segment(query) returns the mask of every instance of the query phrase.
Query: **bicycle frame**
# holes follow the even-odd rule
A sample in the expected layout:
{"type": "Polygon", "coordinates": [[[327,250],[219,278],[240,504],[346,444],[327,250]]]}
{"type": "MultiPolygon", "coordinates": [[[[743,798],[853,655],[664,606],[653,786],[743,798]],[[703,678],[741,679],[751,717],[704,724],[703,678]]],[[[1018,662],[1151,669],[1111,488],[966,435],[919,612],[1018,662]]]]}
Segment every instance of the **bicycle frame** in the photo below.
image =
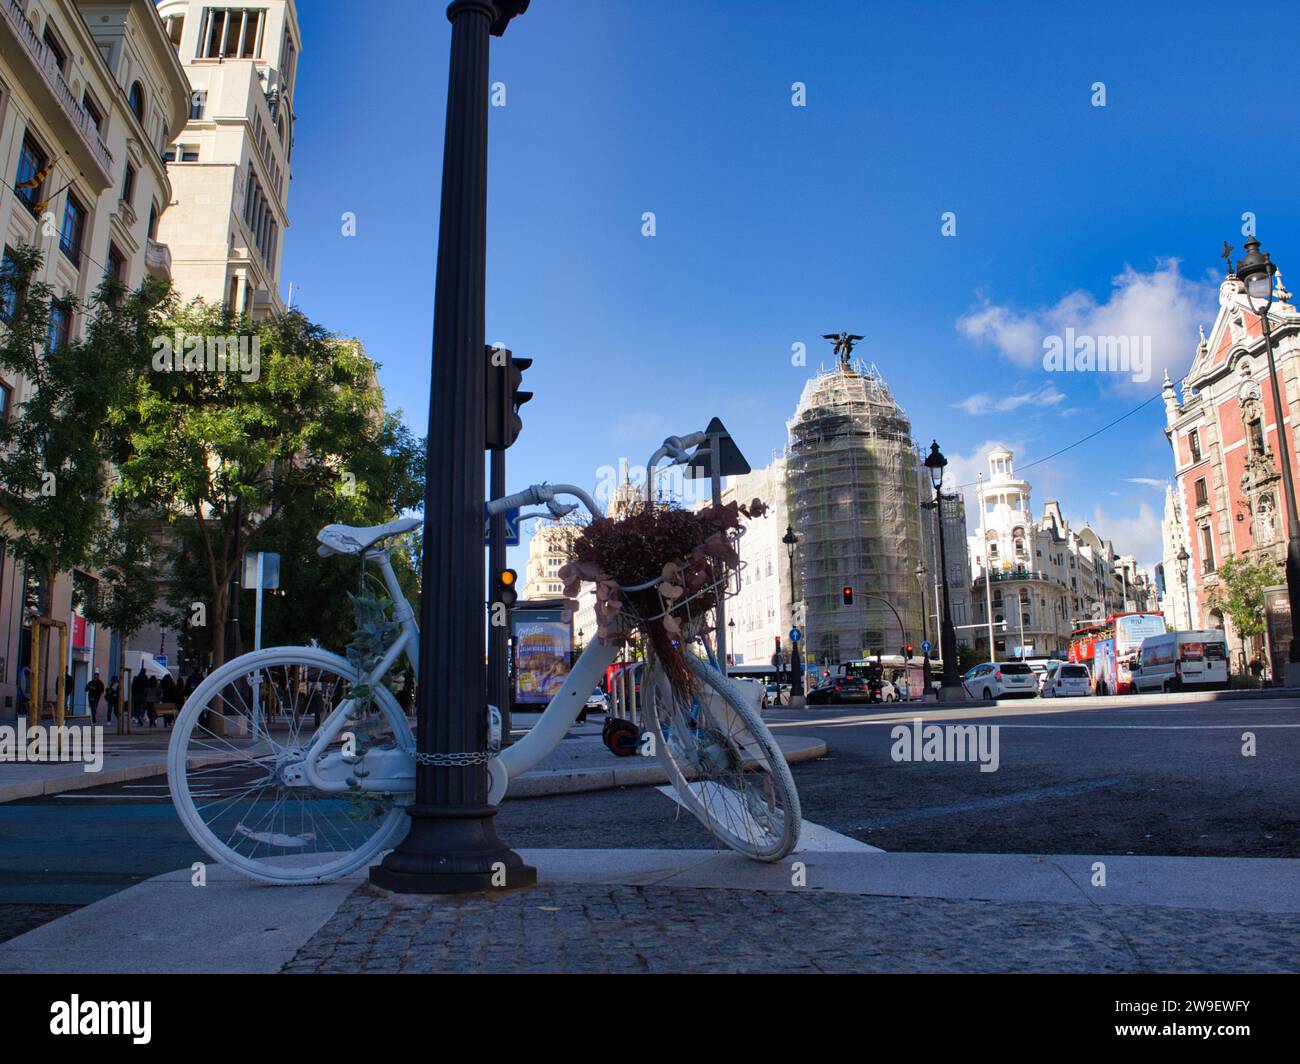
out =
{"type": "MultiPolygon", "coordinates": [[[[597,640],[588,645],[573,666],[564,684],[543,710],[540,720],[522,739],[505,749],[489,765],[492,782],[489,800],[496,805],[504,796],[510,780],[533,768],[558,746],[581,712],[586,701],[618,654],[618,645],[597,640]]],[[[364,558],[378,565],[388,593],[394,604],[393,617],[402,631],[372,671],[361,681],[376,688],[405,653],[415,675],[419,672],[418,647],[420,632],[414,613],[400,586],[386,549],[367,551],[364,558]]],[[[351,789],[352,765],[339,754],[325,751],[347,726],[351,701],[344,701],[322,723],[302,763],[302,783],[327,792],[343,792],[351,789]]],[[[359,784],[366,791],[405,793],[414,789],[413,761],[406,751],[373,751],[367,755],[368,774],[359,784]]],[[[577,496],[596,518],[603,515],[599,507],[583,489],[568,485],[532,487],[526,492],[489,503],[489,512],[522,504],[546,502],[554,508],[553,495],[557,492],[577,496]]],[[[703,440],[703,432],[686,437],[670,437],[647,463],[647,496],[652,492],[656,468],[664,457],[673,457],[675,465],[686,461],[686,450],[703,440]]],[[[705,640],[711,659],[713,652],[705,640]]]]}

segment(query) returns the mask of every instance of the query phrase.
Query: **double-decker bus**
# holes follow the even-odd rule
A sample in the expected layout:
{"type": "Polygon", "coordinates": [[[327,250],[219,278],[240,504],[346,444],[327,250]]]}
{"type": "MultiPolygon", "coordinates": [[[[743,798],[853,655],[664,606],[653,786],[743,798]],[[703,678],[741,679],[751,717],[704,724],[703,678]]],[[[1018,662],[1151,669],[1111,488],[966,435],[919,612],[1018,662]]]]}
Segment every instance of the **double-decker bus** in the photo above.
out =
{"type": "Polygon", "coordinates": [[[1088,665],[1092,678],[1094,693],[1100,695],[1123,694],[1131,691],[1131,669],[1145,639],[1151,636],[1165,634],[1167,628],[1163,614],[1130,612],[1111,615],[1104,622],[1098,621],[1077,629],[1072,635],[1069,651],[1069,662],[1088,665]]]}

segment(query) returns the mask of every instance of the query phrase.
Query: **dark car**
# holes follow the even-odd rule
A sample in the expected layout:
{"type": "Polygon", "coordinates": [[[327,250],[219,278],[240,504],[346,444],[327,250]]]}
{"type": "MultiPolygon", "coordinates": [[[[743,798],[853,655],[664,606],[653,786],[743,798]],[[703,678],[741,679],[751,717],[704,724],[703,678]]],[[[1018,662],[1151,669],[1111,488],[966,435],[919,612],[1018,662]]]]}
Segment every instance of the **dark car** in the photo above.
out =
{"type": "Polygon", "coordinates": [[[827,680],[807,695],[805,700],[810,704],[831,704],[862,703],[871,702],[871,691],[866,682],[860,677],[835,676],[827,680]]]}

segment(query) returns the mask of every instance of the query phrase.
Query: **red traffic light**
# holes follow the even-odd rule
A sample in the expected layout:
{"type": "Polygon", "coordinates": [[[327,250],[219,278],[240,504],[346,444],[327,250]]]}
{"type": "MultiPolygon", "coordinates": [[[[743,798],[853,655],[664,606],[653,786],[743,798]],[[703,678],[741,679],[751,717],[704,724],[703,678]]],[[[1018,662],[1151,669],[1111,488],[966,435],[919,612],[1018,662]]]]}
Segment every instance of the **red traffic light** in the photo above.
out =
{"type": "Polygon", "coordinates": [[[843,589],[843,604],[847,606],[852,606],[854,593],[852,586],[845,586],[843,589]]]}

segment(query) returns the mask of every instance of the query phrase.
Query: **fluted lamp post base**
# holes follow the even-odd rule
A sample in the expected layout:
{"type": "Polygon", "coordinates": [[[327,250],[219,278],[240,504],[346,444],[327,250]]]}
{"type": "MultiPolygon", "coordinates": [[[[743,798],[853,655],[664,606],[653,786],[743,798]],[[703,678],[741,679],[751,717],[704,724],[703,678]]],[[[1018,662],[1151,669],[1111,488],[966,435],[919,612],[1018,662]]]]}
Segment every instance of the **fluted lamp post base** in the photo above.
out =
{"type": "Polygon", "coordinates": [[[399,850],[395,850],[370,871],[370,881],[376,887],[404,894],[451,894],[493,892],[528,888],[536,885],[538,872],[497,838],[492,819],[498,811],[494,806],[465,806],[443,807],[414,805],[408,811],[411,821],[410,831],[399,850]]]}

